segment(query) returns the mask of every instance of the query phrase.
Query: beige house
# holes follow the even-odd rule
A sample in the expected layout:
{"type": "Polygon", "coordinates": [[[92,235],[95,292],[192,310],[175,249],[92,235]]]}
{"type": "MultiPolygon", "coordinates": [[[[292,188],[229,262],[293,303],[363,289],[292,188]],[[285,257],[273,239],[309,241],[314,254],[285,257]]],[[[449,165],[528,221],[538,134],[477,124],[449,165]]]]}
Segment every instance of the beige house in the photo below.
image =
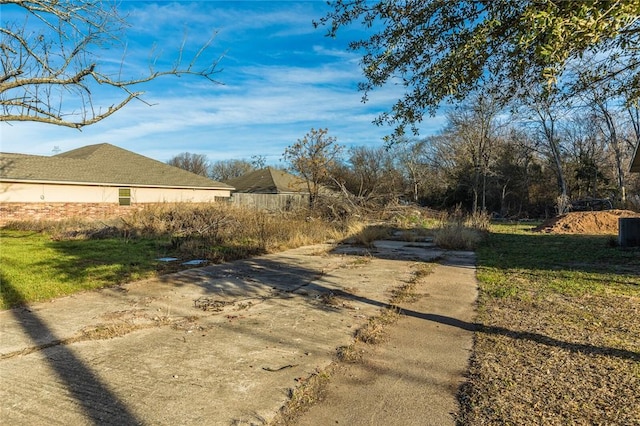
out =
{"type": "Polygon", "coordinates": [[[32,155],[0,153],[0,225],[9,220],[29,218],[49,218],[53,219],[72,216],[105,216],[151,203],[179,202],[208,203],[220,198],[229,198],[232,187],[109,144],[104,143],[84,147],[52,156],[36,156],[32,155]]]}
{"type": "Polygon", "coordinates": [[[270,167],[253,171],[237,178],[232,179],[226,182],[235,188],[235,191],[245,193],[282,194],[291,194],[308,193],[307,185],[305,181],[282,170],[277,169],[270,167]]]}
{"type": "Polygon", "coordinates": [[[225,182],[235,188],[230,201],[237,205],[273,211],[292,210],[307,206],[309,202],[308,188],[305,181],[282,170],[269,167],[253,171],[237,178],[225,182]]]}

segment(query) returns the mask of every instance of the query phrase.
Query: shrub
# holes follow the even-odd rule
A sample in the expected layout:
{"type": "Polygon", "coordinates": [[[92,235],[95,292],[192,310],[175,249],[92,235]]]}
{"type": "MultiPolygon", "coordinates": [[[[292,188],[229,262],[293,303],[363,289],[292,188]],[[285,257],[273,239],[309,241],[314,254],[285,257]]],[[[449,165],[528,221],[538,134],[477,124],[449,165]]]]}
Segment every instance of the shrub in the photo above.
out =
{"type": "Polygon", "coordinates": [[[128,239],[139,238],[159,239],[174,254],[181,257],[194,257],[217,262],[233,260],[259,254],[344,238],[355,230],[341,222],[329,222],[325,220],[311,218],[303,212],[272,213],[223,203],[195,204],[166,203],[146,206],[127,217],[108,221],[36,221],[14,222],[5,227],[9,229],[28,230],[49,234],[53,240],[79,239],[120,238],[128,239]]]}
{"type": "Polygon", "coordinates": [[[489,229],[490,223],[490,216],[485,213],[476,213],[469,215],[465,215],[459,207],[452,213],[441,216],[441,225],[434,230],[434,243],[438,246],[445,249],[460,250],[474,250],[483,239],[489,229]]]}

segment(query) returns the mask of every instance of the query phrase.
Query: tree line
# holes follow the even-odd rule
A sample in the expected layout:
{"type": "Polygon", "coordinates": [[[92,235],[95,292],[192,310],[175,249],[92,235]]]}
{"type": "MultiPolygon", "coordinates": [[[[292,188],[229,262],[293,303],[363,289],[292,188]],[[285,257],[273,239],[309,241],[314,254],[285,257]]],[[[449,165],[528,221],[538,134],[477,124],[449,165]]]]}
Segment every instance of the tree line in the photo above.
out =
{"type": "MultiPolygon", "coordinates": [[[[640,0],[419,0],[329,0],[329,12],[313,24],[327,29],[328,37],[338,37],[343,29],[356,24],[365,29],[363,39],[350,41],[349,49],[360,54],[364,81],[359,84],[365,103],[370,92],[390,84],[405,89],[397,101],[373,122],[394,128],[383,146],[342,149],[326,129],[312,131],[286,149],[282,158],[307,181],[312,201],[322,186],[329,186],[359,202],[378,204],[404,200],[440,208],[462,206],[471,212],[485,211],[507,216],[543,216],[577,207],[577,199],[607,199],[609,204],[621,207],[638,206],[638,177],[628,174],[630,156],[640,143],[640,0]],[[426,115],[433,115],[446,105],[451,108],[440,134],[419,139],[417,130],[426,115]]],[[[92,0],[0,0],[6,18],[0,27],[0,122],[30,121],[79,128],[102,121],[144,94],[140,86],[164,76],[195,76],[216,83],[218,57],[210,55],[213,38],[198,47],[184,41],[167,67],[155,68],[159,57],[152,53],[148,72],[140,76],[129,69],[126,54],[116,68],[98,60],[105,49],[126,50],[126,17],[120,14],[117,2],[92,0]],[[112,104],[96,95],[96,88],[111,88],[120,98],[112,104]]],[[[223,181],[264,166],[264,157],[208,163],[197,154],[182,153],[174,164],[223,181]]]]}
{"type": "MultiPolygon", "coordinates": [[[[598,99],[598,93],[570,101],[565,97],[553,97],[544,89],[529,104],[505,109],[497,100],[479,93],[446,114],[446,123],[437,134],[422,138],[399,138],[391,143],[345,148],[325,129],[313,130],[286,149],[282,157],[287,170],[304,178],[308,183],[312,200],[318,196],[320,186],[332,189],[363,205],[374,207],[400,202],[417,204],[437,209],[462,208],[470,212],[485,212],[504,217],[547,217],[573,209],[627,208],[640,209],[640,176],[629,173],[630,160],[640,139],[640,109],[635,105],[614,105],[598,99]]],[[[264,166],[264,157],[255,157],[253,161],[232,159],[208,163],[205,155],[183,153],[168,161],[174,165],[219,180],[225,181],[264,166]],[[195,165],[186,160],[199,159],[195,165]]]]}

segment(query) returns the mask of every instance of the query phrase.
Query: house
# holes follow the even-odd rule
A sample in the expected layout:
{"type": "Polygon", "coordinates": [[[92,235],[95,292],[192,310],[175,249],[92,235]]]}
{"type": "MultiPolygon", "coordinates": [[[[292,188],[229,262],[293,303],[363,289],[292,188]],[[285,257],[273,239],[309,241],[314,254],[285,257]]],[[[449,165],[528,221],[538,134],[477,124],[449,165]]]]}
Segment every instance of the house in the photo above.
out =
{"type": "Polygon", "coordinates": [[[279,194],[291,194],[308,193],[307,183],[303,180],[284,171],[270,167],[253,171],[237,178],[226,181],[226,183],[234,187],[237,192],[248,193],[279,194]]]}
{"type": "Polygon", "coordinates": [[[20,154],[0,153],[0,226],[10,220],[25,219],[57,219],[74,216],[97,218],[119,214],[151,203],[178,202],[209,203],[219,198],[229,198],[232,187],[109,144],[104,143],[84,147],[52,156],[40,156],[20,154]]]}
{"type": "Polygon", "coordinates": [[[281,170],[270,167],[253,171],[242,176],[224,182],[235,188],[231,200],[235,204],[273,211],[284,210],[291,210],[300,207],[307,207],[309,200],[308,187],[306,181],[281,170]]]}

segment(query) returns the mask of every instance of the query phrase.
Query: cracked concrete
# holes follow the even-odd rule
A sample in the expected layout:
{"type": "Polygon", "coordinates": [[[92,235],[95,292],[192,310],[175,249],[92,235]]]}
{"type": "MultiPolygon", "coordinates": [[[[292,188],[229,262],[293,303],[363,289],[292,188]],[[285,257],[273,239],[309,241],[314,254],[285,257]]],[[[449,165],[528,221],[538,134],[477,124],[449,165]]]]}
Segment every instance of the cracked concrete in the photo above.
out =
{"type": "MultiPolygon", "coordinates": [[[[273,419],[299,381],[322,370],[334,361],[336,348],[353,342],[353,333],[386,304],[393,289],[409,281],[418,263],[441,259],[454,259],[454,253],[446,253],[426,243],[377,242],[373,249],[345,246],[317,245],[230,263],[200,268],[103,290],[88,292],[12,310],[0,312],[0,419],[3,424],[87,424],[220,425],[267,424],[273,419]]],[[[419,325],[443,325],[442,318],[463,322],[473,309],[473,300],[456,301],[455,291],[445,304],[432,312],[428,305],[410,309],[419,325]],[[465,319],[455,318],[462,305],[465,319]]],[[[460,266],[452,262],[454,270],[470,270],[474,292],[473,254],[462,254],[460,266]]],[[[458,344],[460,336],[452,333],[453,344],[465,351],[459,362],[465,367],[469,347],[458,344]]],[[[443,397],[455,406],[455,395],[449,388],[443,397]]],[[[453,274],[447,279],[449,290],[459,285],[453,274]]],[[[417,328],[427,342],[429,330],[417,328]]],[[[462,285],[469,287],[469,277],[465,275],[462,285]]],[[[442,336],[446,353],[447,333],[442,336]]],[[[413,372],[425,374],[426,367],[413,372]]]]}

